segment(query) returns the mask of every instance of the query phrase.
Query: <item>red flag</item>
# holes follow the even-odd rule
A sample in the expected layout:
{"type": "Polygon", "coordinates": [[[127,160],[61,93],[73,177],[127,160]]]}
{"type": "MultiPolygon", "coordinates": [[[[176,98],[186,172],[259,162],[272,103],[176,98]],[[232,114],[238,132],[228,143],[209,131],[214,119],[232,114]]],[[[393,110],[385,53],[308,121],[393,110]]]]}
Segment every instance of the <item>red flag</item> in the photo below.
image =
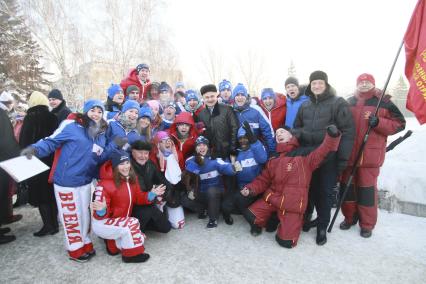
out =
{"type": "Polygon", "coordinates": [[[425,0],[419,0],[416,6],[404,37],[404,41],[406,54],[406,59],[405,74],[409,82],[410,86],[407,99],[406,107],[414,113],[420,124],[426,123],[426,17],[426,7],[425,0]]]}

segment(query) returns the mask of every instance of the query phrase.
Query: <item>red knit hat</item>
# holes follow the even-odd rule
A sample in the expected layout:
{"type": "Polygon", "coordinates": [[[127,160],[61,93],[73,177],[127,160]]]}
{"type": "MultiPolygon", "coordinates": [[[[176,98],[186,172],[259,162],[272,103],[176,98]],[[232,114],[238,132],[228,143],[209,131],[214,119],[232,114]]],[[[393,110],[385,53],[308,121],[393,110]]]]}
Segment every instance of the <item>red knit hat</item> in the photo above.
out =
{"type": "Polygon", "coordinates": [[[361,74],[357,79],[357,85],[362,81],[368,81],[374,85],[375,85],[375,81],[374,77],[371,74],[365,73],[361,74]]]}

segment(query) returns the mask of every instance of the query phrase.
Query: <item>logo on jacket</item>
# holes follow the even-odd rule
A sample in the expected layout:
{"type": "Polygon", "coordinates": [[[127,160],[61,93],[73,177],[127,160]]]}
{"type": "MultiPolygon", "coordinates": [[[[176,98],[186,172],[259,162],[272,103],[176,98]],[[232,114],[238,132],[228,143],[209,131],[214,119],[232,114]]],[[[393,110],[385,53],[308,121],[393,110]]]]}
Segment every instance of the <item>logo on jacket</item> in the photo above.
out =
{"type": "Polygon", "coordinates": [[[365,111],[364,114],[364,119],[368,119],[370,117],[371,113],[371,111],[365,111]]]}
{"type": "Polygon", "coordinates": [[[293,166],[291,165],[293,164],[289,163],[287,165],[287,170],[288,172],[292,171],[293,166]]]}

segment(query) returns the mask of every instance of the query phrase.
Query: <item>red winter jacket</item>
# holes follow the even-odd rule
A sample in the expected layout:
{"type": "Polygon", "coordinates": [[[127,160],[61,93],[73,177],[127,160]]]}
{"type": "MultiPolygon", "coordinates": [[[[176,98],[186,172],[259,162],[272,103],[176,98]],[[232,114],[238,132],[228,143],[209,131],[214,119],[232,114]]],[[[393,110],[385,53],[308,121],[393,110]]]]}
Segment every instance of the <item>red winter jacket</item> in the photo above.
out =
{"type": "Polygon", "coordinates": [[[284,126],[285,122],[286,112],[286,97],[282,95],[280,96],[277,94],[275,101],[275,104],[271,111],[268,111],[264,104],[262,100],[260,100],[260,106],[268,118],[268,119],[271,123],[274,131],[283,126],[284,126]]]}
{"type": "Polygon", "coordinates": [[[128,182],[123,179],[118,189],[116,186],[113,179],[113,174],[112,165],[110,161],[103,164],[100,170],[100,181],[97,185],[103,189],[96,188],[95,192],[96,200],[101,201],[104,197],[107,205],[106,214],[103,216],[98,216],[95,210],[93,214],[96,219],[114,218],[123,217],[128,217],[131,215],[134,204],[141,205],[152,203],[148,199],[148,192],[143,192],[140,188],[138,180],[133,184],[128,182]]]}
{"type": "Polygon", "coordinates": [[[139,98],[139,102],[146,101],[147,99],[147,93],[151,86],[151,81],[148,79],[146,83],[142,85],[138,77],[136,69],[134,68],[135,69],[131,69],[129,73],[126,78],[125,78],[121,81],[120,85],[123,90],[124,94],[126,94],[126,92],[127,88],[131,85],[136,85],[140,90],[139,98]]]}
{"type": "MultiPolygon", "coordinates": [[[[378,113],[379,123],[377,127],[371,129],[370,133],[362,154],[358,167],[381,167],[384,161],[385,157],[387,141],[387,137],[397,133],[405,129],[405,120],[402,114],[399,110],[390,100],[390,96],[386,94],[380,105],[378,113]]],[[[356,92],[354,96],[350,97],[348,101],[352,113],[356,131],[354,146],[350,157],[348,165],[352,167],[355,162],[356,156],[362,143],[365,134],[368,128],[368,116],[373,115],[382,91],[378,89],[373,89],[365,93],[356,92]]]]}
{"type": "Polygon", "coordinates": [[[289,152],[298,147],[297,139],[293,137],[288,143],[278,143],[276,149],[280,156],[269,161],[260,175],[252,182],[246,186],[250,191],[250,195],[257,195],[263,193],[263,199],[281,212],[286,211],[296,213],[303,214],[306,209],[308,198],[308,189],[311,179],[312,173],[320,164],[330,151],[337,151],[341,135],[334,139],[327,134],[322,144],[316,149],[306,156],[291,156],[289,152]]]}
{"type": "Polygon", "coordinates": [[[196,129],[193,117],[189,112],[183,112],[177,115],[173,123],[168,130],[169,133],[173,140],[177,152],[181,152],[183,156],[179,156],[179,165],[182,171],[185,167],[185,163],[186,159],[193,155],[193,153],[195,150],[195,142],[198,137],[197,129],[196,129]],[[191,126],[188,138],[183,142],[178,139],[177,128],[177,123],[186,123],[191,126]]]}

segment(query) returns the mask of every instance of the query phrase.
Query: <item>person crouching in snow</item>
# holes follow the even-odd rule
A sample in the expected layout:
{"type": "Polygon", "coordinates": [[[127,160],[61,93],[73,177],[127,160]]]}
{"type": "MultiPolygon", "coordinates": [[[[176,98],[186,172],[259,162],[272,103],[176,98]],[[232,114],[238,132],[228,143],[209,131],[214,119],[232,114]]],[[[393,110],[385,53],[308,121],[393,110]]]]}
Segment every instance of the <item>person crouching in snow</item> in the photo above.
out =
{"type": "Polygon", "coordinates": [[[290,152],[298,147],[298,141],[290,132],[281,128],[276,131],[277,151],[280,155],[270,160],[261,174],[252,182],[244,187],[241,191],[242,196],[254,196],[263,193],[263,197],[258,200],[242,213],[251,226],[251,233],[255,236],[261,233],[261,227],[265,227],[266,223],[273,213],[277,213],[280,223],[275,240],[283,247],[290,248],[296,246],[303,223],[303,217],[308,201],[308,189],[313,171],[317,168],[329,152],[336,151],[340,141],[341,134],[335,125],[329,125],[326,130],[327,133],[321,145],[309,154],[304,156],[300,155],[293,155],[298,151],[290,152]]]}
{"type": "Polygon", "coordinates": [[[260,174],[263,165],[267,160],[267,153],[265,148],[261,142],[256,138],[249,124],[246,120],[238,131],[237,135],[239,144],[239,148],[237,149],[236,168],[241,167],[241,171],[238,172],[236,176],[239,190],[224,200],[222,204],[222,209],[225,222],[229,225],[233,225],[233,220],[230,213],[236,210],[242,212],[257,199],[255,196],[244,196],[240,194],[240,190],[247,184],[251,182],[260,174]]]}
{"type": "Polygon", "coordinates": [[[165,189],[164,185],[156,187],[154,186],[150,192],[145,192],[141,191],[137,178],[131,166],[130,161],[129,154],[122,150],[111,153],[111,162],[106,162],[102,167],[100,173],[100,181],[94,192],[94,201],[92,202],[93,214],[93,221],[92,226],[94,233],[105,240],[108,254],[112,255],[116,255],[121,251],[123,262],[133,263],[144,262],[149,259],[150,255],[145,252],[144,244],[145,236],[141,231],[138,219],[131,216],[132,210],[134,204],[142,205],[151,203],[157,196],[163,194],[165,189]]]}
{"type": "Polygon", "coordinates": [[[199,187],[199,191],[195,195],[195,200],[202,205],[203,210],[207,209],[207,213],[209,217],[209,221],[206,228],[212,228],[217,227],[217,221],[220,209],[221,202],[221,198],[224,192],[224,188],[221,177],[222,174],[232,176],[236,173],[231,163],[226,162],[219,158],[217,159],[211,159],[209,151],[209,141],[203,136],[199,136],[196,141],[196,155],[189,158],[186,162],[186,171],[198,175],[200,180],[199,187]]]}

